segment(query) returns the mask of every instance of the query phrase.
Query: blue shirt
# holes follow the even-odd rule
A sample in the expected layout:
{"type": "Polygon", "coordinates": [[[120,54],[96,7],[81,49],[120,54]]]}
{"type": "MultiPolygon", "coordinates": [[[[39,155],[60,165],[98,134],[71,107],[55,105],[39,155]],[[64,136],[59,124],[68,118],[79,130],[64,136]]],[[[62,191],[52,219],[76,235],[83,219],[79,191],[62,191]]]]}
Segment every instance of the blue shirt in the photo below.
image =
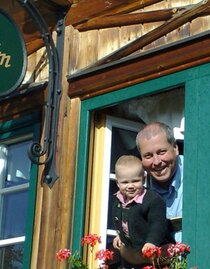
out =
{"type": "MultiPolygon", "coordinates": [[[[150,187],[152,189],[159,193],[164,200],[166,204],[167,208],[167,218],[170,219],[176,217],[182,217],[182,208],[183,202],[182,204],[183,192],[183,167],[184,163],[183,156],[179,155],[177,158],[176,169],[174,174],[170,185],[168,189],[165,189],[161,188],[161,186],[157,184],[155,180],[151,180],[150,187]]],[[[181,242],[182,238],[182,233],[183,232],[179,231],[174,233],[174,237],[176,241],[177,242],[181,242]]]]}

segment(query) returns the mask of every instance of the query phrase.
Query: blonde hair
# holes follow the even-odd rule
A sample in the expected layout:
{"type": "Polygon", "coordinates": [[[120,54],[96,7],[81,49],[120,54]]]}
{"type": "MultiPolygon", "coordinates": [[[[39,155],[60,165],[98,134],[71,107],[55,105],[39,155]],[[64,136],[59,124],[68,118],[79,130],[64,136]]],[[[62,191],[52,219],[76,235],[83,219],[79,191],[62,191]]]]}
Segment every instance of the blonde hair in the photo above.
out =
{"type": "Polygon", "coordinates": [[[133,165],[139,166],[142,170],[142,173],[144,173],[144,171],[141,160],[137,157],[132,155],[122,155],[117,161],[115,165],[115,171],[116,177],[120,176],[118,174],[120,169],[126,166],[127,167],[133,165]]]}

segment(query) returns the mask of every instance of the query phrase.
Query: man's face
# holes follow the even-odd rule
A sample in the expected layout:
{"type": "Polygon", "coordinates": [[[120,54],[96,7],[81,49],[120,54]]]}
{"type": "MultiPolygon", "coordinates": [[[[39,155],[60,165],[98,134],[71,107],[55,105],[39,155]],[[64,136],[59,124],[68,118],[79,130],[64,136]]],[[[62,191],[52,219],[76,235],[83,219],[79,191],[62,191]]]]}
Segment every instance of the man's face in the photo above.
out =
{"type": "Polygon", "coordinates": [[[168,143],[167,138],[165,132],[160,132],[155,135],[150,137],[149,139],[144,136],[140,137],[139,143],[141,151],[142,163],[146,171],[161,184],[163,184],[170,180],[175,170],[176,162],[177,155],[179,154],[177,145],[172,145],[168,143]]]}

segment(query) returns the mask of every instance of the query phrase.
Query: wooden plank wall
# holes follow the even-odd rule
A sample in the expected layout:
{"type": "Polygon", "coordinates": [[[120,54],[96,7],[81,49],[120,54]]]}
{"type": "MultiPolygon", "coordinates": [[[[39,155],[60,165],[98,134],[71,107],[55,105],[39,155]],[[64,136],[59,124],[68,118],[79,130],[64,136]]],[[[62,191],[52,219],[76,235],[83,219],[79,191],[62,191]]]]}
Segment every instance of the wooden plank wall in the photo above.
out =
{"type": "MultiPolygon", "coordinates": [[[[61,248],[66,248],[70,246],[72,221],[73,221],[74,190],[76,169],[78,128],[80,111],[80,100],[78,99],[71,100],[68,96],[68,83],[66,77],[69,64],[69,57],[71,45],[69,43],[70,39],[69,34],[70,29],[66,29],[67,33],[65,37],[65,42],[66,48],[64,52],[62,87],[62,94],[59,115],[59,125],[57,131],[57,147],[56,151],[57,167],[57,171],[59,178],[51,189],[46,185],[41,183],[42,166],[40,166],[39,173],[39,178],[37,188],[37,194],[34,232],[31,269],[43,268],[60,269],[67,268],[67,264],[57,262],[55,258],[56,251],[57,251],[61,248]]],[[[46,80],[48,76],[48,69],[45,64],[41,65],[40,70],[36,72],[33,71],[40,69],[38,67],[40,62],[45,62],[45,50],[41,49],[29,59],[29,66],[27,76],[29,78],[35,74],[36,80],[46,80]]],[[[43,114],[44,112],[44,105],[43,107],[43,114]]]]}
{"type": "MultiPolygon", "coordinates": [[[[59,124],[57,136],[57,167],[60,177],[52,189],[42,185],[39,178],[37,189],[37,197],[36,210],[31,269],[43,268],[58,269],[63,269],[68,267],[63,263],[58,264],[55,260],[55,254],[58,249],[68,247],[71,239],[71,229],[74,205],[74,192],[77,152],[78,130],[80,107],[80,101],[78,98],[70,100],[68,96],[68,85],[66,77],[68,74],[72,74],[93,64],[103,57],[150,31],[160,23],[139,25],[124,27],[117,27],[109,29],[94,30],[81,33],[69,25],[66,30],[63,71],[63,90],[60,108],[59,119],[59,124]]],[[[147,46],[142,50],[147,50],[156,47],[199,33],[208,29],[210,23],[207,17],[193,20],[185,25],[147,46]]],[[[32,77],[35,81],[46,80],[48,77],[48,72],[44,48],[33,54],[29,58],[28,70],[26,80],[32,77]]],[[[175,1],[165,1],[144,9],[145,11],[149,10],[173,7],[187,5],[197,2],[192,0],[177,0],[175,1]]],[[[43,168],[40,168],[40,178],[41,174],[43,168]]]]}
{"type": "MultiPolygon", "coordinates": [[[[139,37],[144,35],[162,24],[162,22],[158,22],[154,23],[146,23],[143,25],[138,25],[109,28],[109,29],[92,30],[84,32],[80,32],[77,30],[72,30],[73,32],[71,36],[70,36],[72,44],[72,52],[70,56],[69,74],[77,73],[76,72],[88,67],[95,63],[98,60],[111,53],[139,37]]],[[[197,18],[190,22],[185,24],[184,25],[146,46],[143,49],[136,52],[134,54],[147,50],[154,48],[192,36],[203,32],[209,30],[210,23],[209,16],[197,18]]],[[[144,7],[144,11],[148,11],[165,9],[191,5],[200,2],[193,0],[180,0],[176,1],[172,0],[170,1],[163,1],[145,8],[144,7]]]]}

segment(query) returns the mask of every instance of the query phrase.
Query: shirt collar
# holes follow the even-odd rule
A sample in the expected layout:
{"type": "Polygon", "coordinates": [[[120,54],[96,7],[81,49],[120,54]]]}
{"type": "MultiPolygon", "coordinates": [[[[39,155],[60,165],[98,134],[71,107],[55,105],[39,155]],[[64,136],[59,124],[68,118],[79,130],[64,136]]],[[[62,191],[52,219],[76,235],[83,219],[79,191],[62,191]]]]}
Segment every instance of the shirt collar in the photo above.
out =
{"type": "Polygon", "coordinates": [[[172,179],[171,185],[171,187],[172,185],[177,192],[181,184],[182,179],[181,177],[182,173],[181,175],[181,170],[182,162],[180,157],[179,155],[176,161],[176,169],[172,179]]]}
{"type": "Polygon", "coordinates": [[[124,197],[120,191],[119,191],[115,194],[118,199],[122,204],[124,206],[126,206],[132,203],[133,202],[140,204],[142,204],[143,198],[146,192],[146,190],[144,187],[143,192],[140,192],[142,193],[136,195],[133,199],[128,201],[127,203],[124,198],[124,197]]]}

